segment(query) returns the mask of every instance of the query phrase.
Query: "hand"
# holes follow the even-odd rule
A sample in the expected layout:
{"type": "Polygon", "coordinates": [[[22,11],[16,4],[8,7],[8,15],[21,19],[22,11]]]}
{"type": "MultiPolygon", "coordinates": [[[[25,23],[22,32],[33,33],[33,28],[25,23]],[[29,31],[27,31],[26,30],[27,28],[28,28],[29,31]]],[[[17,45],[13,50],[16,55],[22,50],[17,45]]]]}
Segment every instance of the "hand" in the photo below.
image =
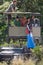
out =
{"type": "Polygon", "coordinates": [[[12,7],[12,12],[14,12],[15,11],[12,7]]]}

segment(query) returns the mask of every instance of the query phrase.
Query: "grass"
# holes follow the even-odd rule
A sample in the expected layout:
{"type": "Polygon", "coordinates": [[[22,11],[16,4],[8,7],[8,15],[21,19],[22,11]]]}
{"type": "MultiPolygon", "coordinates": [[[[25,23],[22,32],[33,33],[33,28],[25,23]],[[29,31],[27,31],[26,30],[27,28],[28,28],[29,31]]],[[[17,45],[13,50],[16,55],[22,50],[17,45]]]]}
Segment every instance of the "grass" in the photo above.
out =
{"type": "Polygon", "coordinates": [[[0,65],[7,65],[7,63],[3,61],[4,62],[0,62],[0,65]]]}
{"type": "MultiPolygon", "coordinates": [[[[11,65],[35,65],[34,61],[33,61],[30,59],[25,61],[21,59],[14,59],[16,60],[13,59],[10,64],[11,65]]],[[[1,62],[0,65],[7,65],[7,63],[5,62],[1,62]]]]}
{"type": "Polygon", "coordinates": [[[43,65],[43,59],[37,64],[39,65],[43,65]]]}
{"type": "Polygon", "coordinates": [[[23,59],[19,58],[20,59],[14,59],[16,60],[13,59],[11,63],[11,65],[35,65],[34,61],[30,59],[25,61],[23,59]]]}
{"type": "MultiPolygon", "coordinates": [[[[23,59],[19,58],[20,59],[16,58],[14,59],[10,62],[10,65],[36,65],[35,62],[37,61],[33,60],[31,59],[33,58],[27,59],[24,61],[23,59]]],[[[4,62],[0,62],[0,65],[8,65],[7,62],[3,61],[4,62]]],[[[38,65],[43,65],[43,59],[36,64],[38,65]]]]}

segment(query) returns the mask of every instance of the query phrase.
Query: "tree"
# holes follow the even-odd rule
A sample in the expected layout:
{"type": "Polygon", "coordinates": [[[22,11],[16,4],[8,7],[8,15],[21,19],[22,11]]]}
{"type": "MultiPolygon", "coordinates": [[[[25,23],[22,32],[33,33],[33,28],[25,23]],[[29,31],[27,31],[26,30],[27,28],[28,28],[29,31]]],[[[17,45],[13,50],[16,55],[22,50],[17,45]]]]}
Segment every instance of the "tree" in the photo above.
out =
{"type": "Polygon", "coordinates": [[[0,0],[0,5],[3,4],[3,0],[0,0]]]}
{"type": "Polygon", "coordinates": [[[8,29],[7,31],[8,28],[5,22],[2,14],[0,14],[0,44],[1,42],[1,41],[5,40],[5,38],[7,37],[8,29]]]}
{"type": "Polygon", "coordinates": [[[41,0],[18,0],[20,1],[19,5],[18,5],[20,10],[22,11],[26,11],[37,12],[42,12],[43,8],[43,0],[39,1],[41,0]],[[42,6],[41,7],[41,5],[42,5],[42,6]]]}

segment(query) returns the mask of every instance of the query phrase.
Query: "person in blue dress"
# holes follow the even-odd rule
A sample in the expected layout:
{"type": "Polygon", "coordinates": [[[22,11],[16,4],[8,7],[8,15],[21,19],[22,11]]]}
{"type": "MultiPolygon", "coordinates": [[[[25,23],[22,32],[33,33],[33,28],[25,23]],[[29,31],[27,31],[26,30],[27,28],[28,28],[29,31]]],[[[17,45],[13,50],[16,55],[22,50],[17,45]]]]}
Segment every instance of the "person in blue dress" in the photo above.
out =
{"type": "Polygon", "coordinates": [[[31,29],[32,31],[32,26],[30,22],[30,19],[28,19],[27,27],[28,31],[27,38],[27,45],[26,43],[27,48],[31,49],[29,48],[35,48],[35,44],[32,33],[31,29]]]}

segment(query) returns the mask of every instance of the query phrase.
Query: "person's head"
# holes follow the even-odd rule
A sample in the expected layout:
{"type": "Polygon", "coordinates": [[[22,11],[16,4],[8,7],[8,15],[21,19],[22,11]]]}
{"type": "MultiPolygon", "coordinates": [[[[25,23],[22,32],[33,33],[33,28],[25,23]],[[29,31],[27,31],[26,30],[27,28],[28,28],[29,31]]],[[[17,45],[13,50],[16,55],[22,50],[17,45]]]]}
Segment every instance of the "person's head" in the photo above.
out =
{"type": "Polygon", "coordinates": [[[30,23],[30,18],[27,19],[28,23],[30,23]]]}
{"type": "Polygon", "coordinates": [[[32,18],[33,19],[36,17],[33,15],[32,18]]]}
{"type": "Polygon", "coordinates": [[[17,4],[17,0],[13,0],[13,4],[16,5],[17,4]]]}
{"type": "Polygon", "coordinates": [[[27,24],[31,23],[30,22],[30,18],[28,16],[27,18],[27,24]]]}
{"type": "Polygon", "coordinates": [[[24,19],[26,19],[26,16],[23,16],[24,19]]]}
{"type": "Polygon", "coordinates": [[[19,17],[17,15],[16,20],[19,21],[19,17]]]}

